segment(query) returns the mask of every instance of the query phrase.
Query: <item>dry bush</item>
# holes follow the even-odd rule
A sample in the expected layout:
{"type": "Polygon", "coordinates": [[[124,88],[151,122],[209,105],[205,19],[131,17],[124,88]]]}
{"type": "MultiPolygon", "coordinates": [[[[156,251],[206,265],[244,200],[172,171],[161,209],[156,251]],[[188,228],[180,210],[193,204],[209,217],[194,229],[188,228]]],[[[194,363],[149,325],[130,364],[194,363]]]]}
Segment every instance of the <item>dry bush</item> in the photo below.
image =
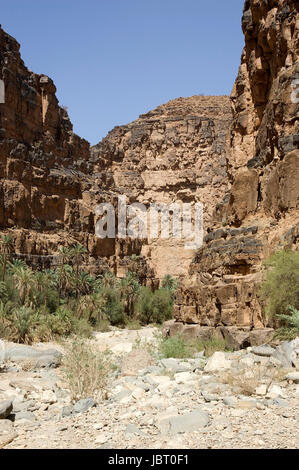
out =
{"type": "Polygon", "coordinates": [[[65,383],[71,394],[71,398],[74,400],[91,397],[96,400],[105,399],[107,395],[107,387],[109,378],[109,374],[112,369],[111,357],[105,352],[101,352],[91,345],[79,339],[69,344],[65,345],[65,354],[62,361],[62,371],[65,383]]]}
{"type": "Polygon", "coordinates": [[[242,367],[235,369],[230,369],[221,375],[221,381],[231,386],[232,389],[241,394],[247,396],[255,395],[255,391],[258,386],[265,383],[267,393],[271,385],[275,382],[281,382],[285,375],[286,371],[281,368],[278,368],[273,366],[257,364],[250,368],[246,367],[242,367]]]}

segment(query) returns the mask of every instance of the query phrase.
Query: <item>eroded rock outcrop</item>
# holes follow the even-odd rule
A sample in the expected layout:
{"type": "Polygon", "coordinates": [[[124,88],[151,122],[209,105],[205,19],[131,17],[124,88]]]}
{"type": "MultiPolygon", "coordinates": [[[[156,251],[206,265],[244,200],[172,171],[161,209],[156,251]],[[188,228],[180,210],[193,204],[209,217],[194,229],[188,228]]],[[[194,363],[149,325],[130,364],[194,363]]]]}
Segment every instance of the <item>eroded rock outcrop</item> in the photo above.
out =
{"type": "Polygon", "coordinates": [[[9,230],[13,236],[16,252],[41,265],[49,253],[55,253],[58,245],[73,240],[87,241],[89,234],[93,234],[93,214],[84,199],[90,188],[93,169],[93,163],[90,159],[89,143],[72,132],[72,126],[66,110],[58,105],[58,101],[55,95],[56,89],[51,79],[44,75],[38,75],[26,69],[19,52],[19,43],[0,28],[0,78],[4,82],[5,94],[5,102],[0,105],[0,223],[1,230],[9,230]]]}
{"type": "Polygon", "coordinates": [[[95,237],[95,209],[98,203],[116,201],[118,194],[127,195],[128,203],[137,202],[148,205],[152,202],[162,203],[200,201],[204,203],[206,223],[212,224],[214,201],[223,199],[227,184],[225,149],[225,137],[231,121],[231,113],[228,97],[213,97],[197,96],[173,100],[142,116],[131,124],[113,129],[104,140],[90,150],[88,142],[74,134],[66,109],[59,106],[53,81],[48,76],[35,74],[27,69],[21,58],[17,41],[0,28],[0,77],[5,87],[5,102],[0,104],[0,227],[2,231],[12,233],[16,254],[37,267],[48,267],[57,263],[56,254],[60,245],[78,242],[85,245],[89,252],[85,260],[86,267],[95,272],[110,268],[120,277],[130,268],[131,255],[135,253],[134,268],[147,283],[157,283],[164,274],[183,275],[187,272],[195,251],[185,249],[183,240],[180,244],[175,240],[138,240],[113,238],[100,240],[95,237]]]}
{"type": "Polygon", "coordinates": [[[242,21],[245,43],[238,75],[231,95],[233,114],[233,123],[228,138],[227,161],[228,176],[232,186],[224,200],[216,209],[217,228],[212,227],[205,239],[205,244],[197,254],[190,268],[190,278],[182,287],[176,298],[176,318],[185,322],[212,326],[223,325],[237,325],[247,327],[262,327],[266,322],[262,315],[262,310],[257,294],[261,276],[261,261],[278,248],[298,246],[299,232],[299,177],[298,122],[299,106],[296,92],[299,76],[298,47],[298,2],[291,0],[246,0],[242,21]]]}
{"type": "MultiPolygon", "coordinates": [[[[177,98],[141,116],[135,121],[125,126],[116,127],[96,146],[92,148],[93,160],[97,162],[97,169],[99,185],[104,181],[108,182],[111,193],[127,195],[128,203],[143,203],[147,208],[152,203],[163,203],[169,205],[176,202],[185,203],[203,202],[204,206],[204,221],[206,225],[212,226],[215,203],[223,198],[228,184],[225,155],[225,139],[231,120],[231,113],[228,96],[195,96],[188,98],[177,98]]],[[[184,276],[196,251],[185,248],[185,241],[171,238],[164,240],[160,238],[152,239],[148,238],[142,241],[140,253],[145,259],[157,279],[161,279],[166,273],[175,276],[184,276]]]]}

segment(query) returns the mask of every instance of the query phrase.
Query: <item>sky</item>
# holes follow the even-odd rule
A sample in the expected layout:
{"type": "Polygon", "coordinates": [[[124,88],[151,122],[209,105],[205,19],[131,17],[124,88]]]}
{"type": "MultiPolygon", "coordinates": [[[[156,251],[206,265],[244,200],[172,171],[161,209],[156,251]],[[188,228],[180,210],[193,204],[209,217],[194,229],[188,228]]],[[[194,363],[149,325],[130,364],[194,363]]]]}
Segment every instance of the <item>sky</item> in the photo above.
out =
{"type": "Polygon", "coordinates": [[[212,95],[230,94],[238,69],[244,41],[240,25],[244,0],[54,0],[0,0],[0,22],[3,28],[21,44],[21,54],[26,66],[35,73],[49,75],[55,82],[60,106],[66,106],[76,133],[85,138],[92,144],[96,144],[115,126],[129,123],[145,113],[171,99],[199,94],[212,95]]]}

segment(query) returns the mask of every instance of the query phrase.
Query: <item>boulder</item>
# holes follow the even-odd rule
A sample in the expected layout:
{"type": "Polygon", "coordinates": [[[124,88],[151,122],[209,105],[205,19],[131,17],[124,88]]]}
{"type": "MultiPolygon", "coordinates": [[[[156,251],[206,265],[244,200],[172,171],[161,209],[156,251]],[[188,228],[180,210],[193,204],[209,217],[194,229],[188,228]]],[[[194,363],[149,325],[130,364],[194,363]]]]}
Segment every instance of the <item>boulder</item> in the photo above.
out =
{"type": "Polygon", "coordinates": [[[227,359],[225,353],[220,351],[221,352],[215,352],[209,359],[204,369],[205,372],[210,372],[217,371],[225,369],[229,369],[231,366],[231,361],[227,359]]]}
{"type": "Polygon", "coordinates": [[[208,413],[204,411],[199,410],[195,410],[186,414],[173,417],[169,419],[170,427],[170,433],[174,434],[179,433],[191,432],[199,430],[205,427],[209,424],[210,420],[208,413]]]}
{"type": "Polygon", "coordinates": [[[11,413],[13,409],[13,402],[10,400],[5,400],[7,401],[0,402],[0,419],[4,419],[8,417],[11,413]]]}
{"type": "Polygon", "coordinates": [[[261,346],[257,346],[253,347],[251,352],[256,355],[264,357],[268,357],[272,356],[275,351],[275,349],[268,345],[259,345],[261,346]]]}
{"type": "Polygon", "coordinates": [[[96,405],[94,400],[91,398],[85,398],[87,399],[82,399],[80,400],[73,406],[72,413],[76,414],[85,412],[90,408],[95,406],[96,405]]]}
{"type": "Polygon", "coordinates": [[[11,442],[17,437],[17,433],[15,432],[13,424],[11,421],[6,419],[2,419],[0,422],[0,449],[4,448],[7,445],[11,442]]]}
{"type": "Polygon", "coordinates": [[[290,373],[289,372],[286,376],[286,379],[295,383],[296,384],[298,384],[299,382],[299,371],[295,371],[290,373]]]}
{"type": "Polygon", "coordinates": [[[47,350],[40,349],[36,349],[30,346],[17,344],[11,348],[7,349],[5,356],[7,360],[18,363],[27,362],[31,362],[33,367],[39,368],[48,367],[57,367],[59,364],[62,356],[61,352],[55,349],[45,349],[47,350]]]}
{"type": "Polygon", "coordinates": [[[296,356],[297,358],[296,349],[296,342],[294,341],[289,342],[285,341],[279,345],[273,353],[272,356],[273,357],[279,360],[283,366],[283,367],[288,368],[295,366],[296,356]]]}

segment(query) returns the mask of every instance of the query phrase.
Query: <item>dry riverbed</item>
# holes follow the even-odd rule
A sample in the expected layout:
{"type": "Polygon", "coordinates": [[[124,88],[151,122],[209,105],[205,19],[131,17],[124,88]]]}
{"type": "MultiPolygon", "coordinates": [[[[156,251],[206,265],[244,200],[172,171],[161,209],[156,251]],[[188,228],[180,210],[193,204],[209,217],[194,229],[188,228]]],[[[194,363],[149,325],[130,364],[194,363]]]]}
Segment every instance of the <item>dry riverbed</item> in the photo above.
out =
{"type": "Polygon", "coordinates": [[[298,370],[299,338],[277,349],[264,346],[229,353],[217,352],[209,359],[201,352],[191,359],[162,359],[151,355],[157,341],[157,328],[147,327],[140,330],[116,330],[105,333],[96,333],[93,339],[88,341],[91,347],[102,350],[110,350],[116,366],[110,377],[106,399],[97,403],[93,397],[73,403],[63,380],[60,364],[60,354],[64,350],[60,344],[43,344],[27,347],[0,342],[0,446],[8,449],[27,448],[35,449],[44,448],[151,448],[155,449],[172,448],[299,448],[298,435],[299,401],[299,374],[298,370]],[[29,360],[31,367],[25,367],[29,360]]]}

